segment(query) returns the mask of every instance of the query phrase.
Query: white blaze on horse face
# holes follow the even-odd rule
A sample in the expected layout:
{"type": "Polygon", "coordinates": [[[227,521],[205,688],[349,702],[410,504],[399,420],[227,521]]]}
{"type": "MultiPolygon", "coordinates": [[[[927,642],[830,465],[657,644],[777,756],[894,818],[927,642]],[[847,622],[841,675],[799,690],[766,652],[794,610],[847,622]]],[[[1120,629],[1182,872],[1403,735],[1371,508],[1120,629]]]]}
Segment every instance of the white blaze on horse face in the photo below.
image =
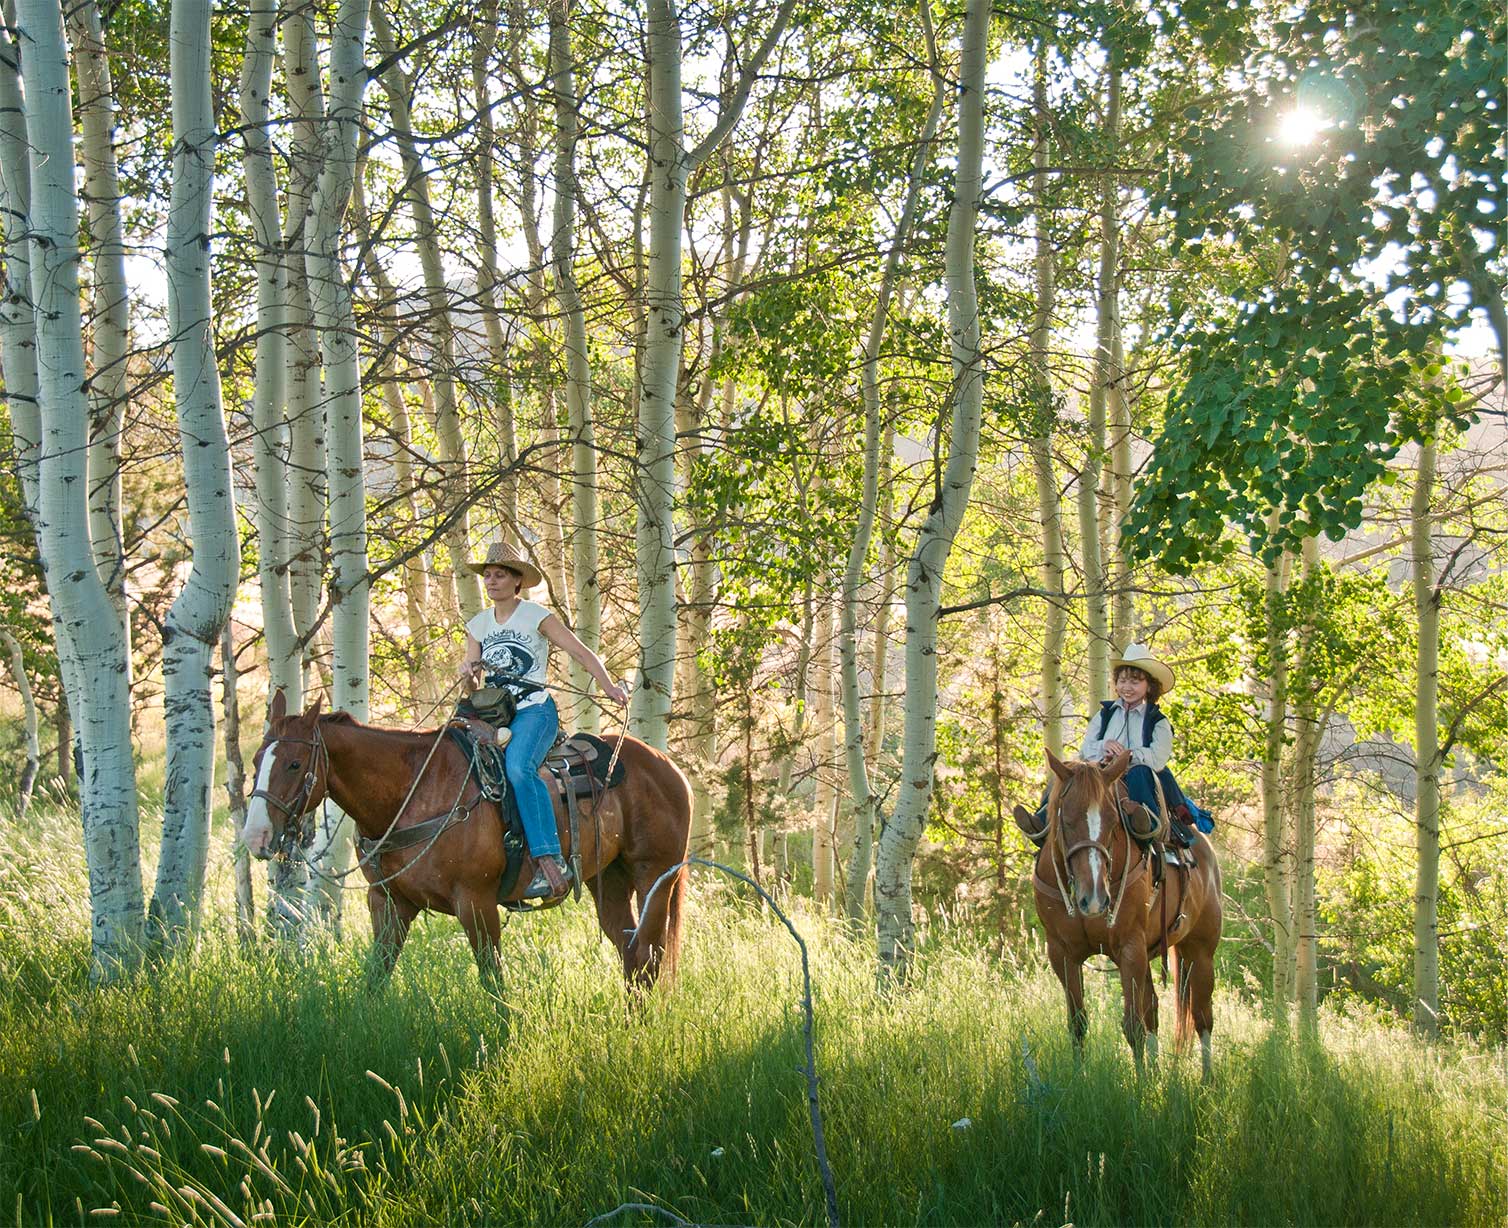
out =
{"type": "MultiPolygon", "coordinates": [[[[1087,817],[1089,840],[1099,843],[1102,827],[1102,817],[1098,806],[1089,808],[1087,817]]],[[[1100,867],[1101,857],[1098,850],[1091,848],[1089,852],[1090,880],[1091,887],[1098,884],[1101,872],[1100,867]]]]}
{"type": "MultiPolygon", "coordinates": [[[[271,820],[265,798],[261,796],[253,796],[248,805],[245,825],[243,829],[242,840],[251,854],[259,857],[265,855],[272,838],[271,820]]],[[[269,783],[275,757],[275,743],[268,747],[263,755],[253,793],[265,791],[269,783]]]]}

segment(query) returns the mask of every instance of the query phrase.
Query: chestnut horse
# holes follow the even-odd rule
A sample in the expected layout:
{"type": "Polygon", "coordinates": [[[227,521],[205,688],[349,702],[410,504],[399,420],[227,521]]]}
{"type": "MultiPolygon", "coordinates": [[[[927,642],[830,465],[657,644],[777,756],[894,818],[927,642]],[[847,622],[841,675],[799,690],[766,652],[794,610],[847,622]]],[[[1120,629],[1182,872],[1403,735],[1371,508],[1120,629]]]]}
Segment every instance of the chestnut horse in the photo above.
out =
{"type": "Polygon", "coordinates": [[[1044,927],[1051,964],[1064,989],[1076,1053],[1081,1053],[1087,1027],[1081,965],[1093,953],[1108,954],[1118,967],[1123,991],[1123,1030],[1140,1069],[1145,1045],[1153,1061],[1157,1054],[1158,998],[1150,967],[1153,958],[1166,950],[1174,972],[1177,1007],[1175,1042],[1183,1047],[1195,1031],[1199,1036],[1204,1079],[1212,1077],[1212,1028],[1213,956],[1222,932],[1221,876],[1213,847],[1201,833],[1195,839],[1192,868],[1164,864],[1160,884],[1154,880],[1154,858],[1162,855],[1161,845],[1145,851],[1130,837],[1119,808],[1116,785],[1131,763],[1128,750],[1106,766],[1080,761],[1065,763],[1047,751],[1052,774],[1046,839],[1037,857],[1033,881],[1036,909],[1044,927]]]}
{"type": "MultiPolygon", "coordinates": [[[[302,714],[289,715],[280,690],[270,706],[268,733],[254,759],[255,786],[242,839],[257,858],[288,854],[291,844],[312,841],[315,811],[327,796],[349,816],[359,833],[372,841],[453,811],[465,817],[417,846],[381,852],[361,864],[373,929],[373,977],[379,981],[391,973],[415,916],[425,908],[457,916],[468,937],[484,982],[493,984],[498,976],[499,884],[506,867],[499,807],[483,798],[460,747],[434,730],[411,732],[364,725],[343,712],[322,715],[320,700],[302,714]]],[[[685,868],[652,899],[648,916],[637,914],[659,877],[687,857],[692,799],[686,778],[668,757],[635,738],[622,738],[623,783],[604,792],[595,814],[591,798],[580,799],[580,863],[583,879],[594,896],[600,927],[617,949],[629,984],[645,985],[674,970],[681,936],[685,868]]],[[[533,860],[526,860],[508,902],[516,901],[533,877],[533,860]]],[[[569,834],[561,824],[561,845],[569,853],[569,834]]]]}

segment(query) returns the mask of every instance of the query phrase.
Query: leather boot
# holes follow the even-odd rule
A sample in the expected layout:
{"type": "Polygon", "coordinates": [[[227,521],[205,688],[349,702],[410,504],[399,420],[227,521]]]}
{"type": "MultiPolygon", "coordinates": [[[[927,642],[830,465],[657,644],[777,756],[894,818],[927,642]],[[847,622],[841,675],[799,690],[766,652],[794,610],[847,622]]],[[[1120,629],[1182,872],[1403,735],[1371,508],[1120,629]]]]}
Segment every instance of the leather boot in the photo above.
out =
{"type": "Polygon", "coordinates": [[[1044,844],[1047,831],[1045,818],[1017,803],[1013,809],[1013,816],[1020,830],[1039,848],[1044,844]]]}
{"type": "Polygon", "coordinates": [[[570,889],[568,872],[558,855],[545,855],[536,859],[536,872],[522,898],[553,900],[564,896],[570,889]]]}

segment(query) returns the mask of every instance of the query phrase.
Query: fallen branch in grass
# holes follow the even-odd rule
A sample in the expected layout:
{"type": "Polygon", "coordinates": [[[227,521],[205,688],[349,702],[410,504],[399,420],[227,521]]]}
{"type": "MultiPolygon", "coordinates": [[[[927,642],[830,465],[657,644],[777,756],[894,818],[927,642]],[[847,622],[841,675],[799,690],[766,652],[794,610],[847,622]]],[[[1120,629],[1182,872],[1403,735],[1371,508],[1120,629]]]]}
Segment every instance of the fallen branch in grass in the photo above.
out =
{"type": "MultiPolygon", "coordinates": [[[[817,1163],[823,1184],[829,1228],[840,1228],[835,1184],[826,1151],[823,1125],[818,1098],[818,1077],[815,1069],[814,1048],[814,1016],[811,981],[807,947],[792,923],[772,898],[757,882],[740,872],[718,863],[692,856],[667,869],[657,880],[641,903],[640,919],[649,914],[650,904],[660,887],[687,866],[700,865],[719,871],[752,887],[780,920],[797,944],[801,954],[803,985],[804,1039],[805,1043],[807,1092],[817,1163]]],[[[627,1204],[589,1222],[595,1224],[637,1204],[627,1204]]],[[[638,927],[628,933],[630,945],[637,939],[638,927]]],[[[669,1215],[663,1209],[645,1207],[669,1215]]]]}

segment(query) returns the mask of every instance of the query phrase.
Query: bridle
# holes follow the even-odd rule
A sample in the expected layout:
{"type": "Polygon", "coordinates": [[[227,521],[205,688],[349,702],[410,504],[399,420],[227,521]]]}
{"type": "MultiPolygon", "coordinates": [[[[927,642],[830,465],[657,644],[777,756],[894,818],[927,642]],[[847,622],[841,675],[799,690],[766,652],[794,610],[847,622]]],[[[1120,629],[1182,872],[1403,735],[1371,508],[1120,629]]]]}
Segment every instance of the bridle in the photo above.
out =
{"type": "MultiPolygon", "coordinates": [[[[1108,840],[1083,839],[1064,850],[1061,845],[1062,820],[1061,815],[1062,793],[1067,790],[1059,789],[1049,798],[1048,855],[1062,902],[1070,917],[1078,917],[1078,912],[1059,867],[1059,858],[1071,883],[1073,876],[1070,860],[1076,853],[1087,850],[1098,851],[1105,856],[1107,876],[1113,872],[1114,858],[1108,840]]],[[[1107,927],[1114,928],[1133,868],[1129,833],[1125,833],[1127,852],[1114,902],[1106,915],[1107,927]]],[[[1114,815],[1111,831],[1118,827],[1124,829],[1125,823],[1121,817],[1112,784],[1110,791],[1111,808],[1114,815]]]]}
{"type": "Polygon", "coordinates": [[[303,745],[311,748],[309,764],[298,791],[291,801],[286,802],[263,789],[255,789],[249,798],[260,798],[269,805],[277,808],[282,818],[282,828],[272,843],[268,853],[282,857],[290,856],[295,841],[299,849],[307,849],[312,845],[316,826],[312,816],[318,803],[314,800],[316,780],[322,773],[324,778],[324,793],[328,794],[329,754],[316,717],[311,738],[275,737],[265,745],[263,754],[275,754],[278,744],[303,745]]]}

